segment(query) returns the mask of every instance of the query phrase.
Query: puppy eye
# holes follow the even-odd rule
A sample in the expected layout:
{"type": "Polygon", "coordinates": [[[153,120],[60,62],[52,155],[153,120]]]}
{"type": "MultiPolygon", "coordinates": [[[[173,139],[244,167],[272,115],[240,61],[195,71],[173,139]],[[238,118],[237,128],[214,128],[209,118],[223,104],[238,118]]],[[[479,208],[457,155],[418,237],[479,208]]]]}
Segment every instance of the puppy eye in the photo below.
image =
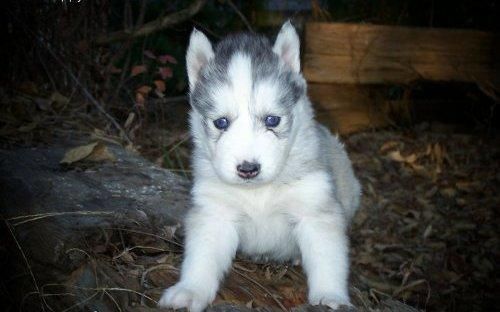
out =
{"type": "Polygon", "coordinates": [[[215,120],[213,121],[214,125],[217,129],[224,130],[228,128],[229,126],[229,122],[227,118],[223,117],[215,120]]]}
{"type": "Polygon", "coordinates": [[[266,127],[272,128],[278,126],[280,122],[281,118],[278,116],[267,116],[265,119],[265,123],[266,127]]]}

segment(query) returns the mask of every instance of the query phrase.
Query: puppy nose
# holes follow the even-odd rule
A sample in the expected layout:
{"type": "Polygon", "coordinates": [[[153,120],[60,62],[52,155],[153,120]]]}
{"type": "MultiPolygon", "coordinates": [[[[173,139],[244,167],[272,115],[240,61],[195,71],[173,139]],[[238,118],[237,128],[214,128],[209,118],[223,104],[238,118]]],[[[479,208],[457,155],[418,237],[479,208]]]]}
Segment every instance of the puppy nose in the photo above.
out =
{"type": "Polygon", "coordinates": [[[244,161],[243,163],[237,166],[238,175],[243,178],[246,179],[250,179],[256,177],[259,173],[260,169],[260,165],[259,163],[251,162],[244,161]]]}

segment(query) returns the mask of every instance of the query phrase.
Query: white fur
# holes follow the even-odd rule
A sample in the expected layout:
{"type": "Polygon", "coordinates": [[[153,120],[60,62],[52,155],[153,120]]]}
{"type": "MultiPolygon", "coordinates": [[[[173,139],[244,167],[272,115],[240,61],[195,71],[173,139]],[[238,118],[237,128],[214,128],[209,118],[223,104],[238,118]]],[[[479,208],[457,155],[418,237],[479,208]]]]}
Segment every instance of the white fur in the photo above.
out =
{"type": "MultiPolygon", "coordinates": [[[[185,307],[194,312],[201,311],[214,300],[221,280],[230,267],[237,250],[249,256],[259,256],[280,261],[301,260],[308,278],[310,304],[323,303],[333,308],[350,303],[348,293],[348,243],[346,228],[359,203],[360,187],[343,146],[328,130],[315,124],[310,101],[304,96],[293,108],[293,125],[287,139],[279,139],[270,131],[258,126],[259,120],[254,117],[273,113],[282,116],[281,127],[290,122],[276,103],[278,94],[276,87],[271,81],[253,85],[251,73],[251,60],[243,54],[236,54],[231,60],[227,72],[231,87],[222,86],[212,91],[215,104],[214,118],[230,116],[231,126],[216,141],[210,136],[219,132],[210,123],[207,131],[202,124],[202,117],[195,109],[191,113],[191,128],[195,146],[193,158],[194,182],[192,193],[194,207],[189,211],[186,221],[185,257],[179,282],[166,290],[159,302],[160,306],[179,308],[185,307]],[[261,163],[261,173],[250,181],[239,178],[235,167],[244,160],[261,163]],[[325,161],[332,170],[325,170],[325,161]]],[[[292,25],[284,25],[273,50],[281,56],[284,64],[298,71],[298,38],[292,25]]],[[[189,68],[191,45],[198,41],[192,37],[187,59],[189,68]]],[[[189,76],[197,76],[199,72],[191,72],[189,76]]]]}
{"type": "Polygon", "coordinates": [[[207,37],[201,32],[195,29],[194,29],[190,37],[190,44],[186,56],[188,77],[190,88],[194,87],[199,77],[198,76],[202,67],[205,66],[214,55],[211,44],[207,37]]]}
{"type": "Polygon", "coordinates": [[[274,44],[273,51],[280,56],[285,63],[295,72],[300,72],[300,44],[298,35],[295,30],[295,29],[289,21],[286,21],[282,27],[274,44]]]}

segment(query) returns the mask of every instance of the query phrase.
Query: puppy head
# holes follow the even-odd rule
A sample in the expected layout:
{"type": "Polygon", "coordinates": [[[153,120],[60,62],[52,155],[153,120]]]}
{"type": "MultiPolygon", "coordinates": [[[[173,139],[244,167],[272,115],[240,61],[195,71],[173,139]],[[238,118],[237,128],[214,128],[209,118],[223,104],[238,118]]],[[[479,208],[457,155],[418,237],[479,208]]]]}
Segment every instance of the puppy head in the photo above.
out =
{"type": "Polygon", "coordinates": [[[258,184],[271,182],[277,177],[286,164],[287,156],[293,143],[298,121],[297,114],[306,97],[306,84],[300,73],[300,62],[299,55],[300,45],[298,36],[293,26],[288,22],[283,25],[273,47],[265,37],[244,33],[228,36],[217,45],[214,51],[210,42],[204,34],[196,30],[192,32],[186,59],[190,90],[191,114],[191,125],[195,143],[220,179],[230,184],[258,184]]]}

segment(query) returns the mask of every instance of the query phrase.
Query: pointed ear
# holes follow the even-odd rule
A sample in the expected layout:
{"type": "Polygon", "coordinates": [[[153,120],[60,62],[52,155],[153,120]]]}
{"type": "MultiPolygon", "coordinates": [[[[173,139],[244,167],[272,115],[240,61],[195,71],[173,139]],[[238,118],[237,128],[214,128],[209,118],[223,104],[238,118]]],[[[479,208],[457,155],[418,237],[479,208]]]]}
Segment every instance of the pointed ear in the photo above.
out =
{"type": "Polygon", "coordinates": [[[274,45],[273,50],[284,62],[287,65],[295,72],[300,72],[300,41],[297,33],[293,25],[288,21],[283,24],[283,25],[277,37],[274,45]]]}
{"type": "Polygon", "coordinates": [[[201,32],[194,28],[191,34],[190,39],[189,45],[186,56],[187,70],[188,77],[190,89],[194,89],[194,87],[199,77],[200,72],[203,67],[213,58],[214,54],[211,43],[207,37],[201,32]]]}

